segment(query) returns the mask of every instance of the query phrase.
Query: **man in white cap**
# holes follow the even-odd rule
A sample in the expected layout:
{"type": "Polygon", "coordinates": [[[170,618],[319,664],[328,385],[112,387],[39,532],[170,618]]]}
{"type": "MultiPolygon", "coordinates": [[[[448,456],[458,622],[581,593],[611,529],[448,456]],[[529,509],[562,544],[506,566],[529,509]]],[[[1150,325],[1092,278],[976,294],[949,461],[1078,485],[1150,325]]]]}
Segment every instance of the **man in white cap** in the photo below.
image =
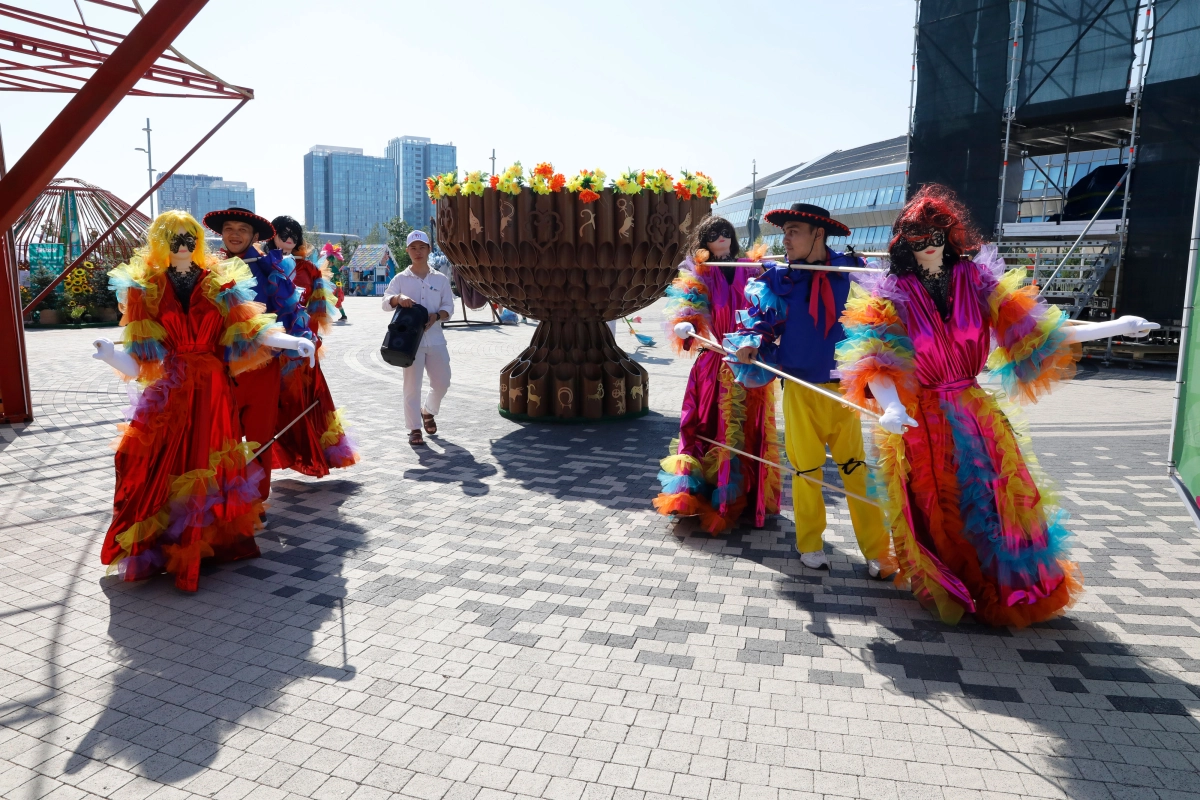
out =
{"type": "Polygon", "coordinates": [[[412,262],[411,266],[395,276],[388,285],[383,298],[383,309],[390,312],[397,306],[410,307],[417,303],[429,311],[429,321],[412,365],[404,369],[404,408],[405,424],[410,431],[409,444],[416,446],[425,444],[421,429],[432,435],[437,433],[435,417],[450,383],[451,373],[448,350],[441,322],[450,318],[454,308],[454,299],[449,280],[444,274],[432,269],[428,263],[431,249],[427,233],[416,229],[407,236],[406,250],[412,262]],[[430,388],[421,401],[423,377],[427,371],[429,376],[430,388]]]}

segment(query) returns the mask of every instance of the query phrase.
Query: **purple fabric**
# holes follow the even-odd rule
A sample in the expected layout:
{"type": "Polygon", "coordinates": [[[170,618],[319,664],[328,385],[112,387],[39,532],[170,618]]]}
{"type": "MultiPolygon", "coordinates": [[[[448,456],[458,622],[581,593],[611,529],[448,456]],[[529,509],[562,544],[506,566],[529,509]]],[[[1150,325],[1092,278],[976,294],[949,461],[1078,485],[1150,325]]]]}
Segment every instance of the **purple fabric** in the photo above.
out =
{"type": "Polygon", "coordinates": [[[916,376],[921,386],[932,388],[965,380],[972,382],[983,369],[990,351],[991,327],[988,319],[987,296],[983,294],[979,270],[970,262],[961,262],[953,268],[949,296],[950,320],[944,323],[936,306],[915,275],[904,275],[896,279],[896,296],[901,297],[904,310],[902,317],[916,353],[916,376]]]}
{"type": "MultiPolygon", "coordinates": [[[[690,373],[681,413],[679,453],[700,457],[710,446],[696,438],[699,434],[720,441],[723,428],[719,423],[718,396],[718,377],[723,358],[717,353],[706,349],[698,355],[690,373]]],[[[732,286],[719,268],[709,267],[690,271],[705,284],[710,304],[708,311],[711,329],[716,341],[721,341],[725,335],[737,329],[736,312],[748,307],[744,292],[746,282],[753,277],[751,269],[736,268],[732,286]]],[[[690,261],[681,266],[686,269],[693,266],[690,261]]]]}
{"type": "MultiPolygon", "coordinates": [[[[701,461],[713,446],[697,438],[703,436],[718,442],[728,442],[730,416],[737,417],[744,436],[742,449],[764,458],[767,445],[764,429],[766,422],[765,397],[769,397],[770,388],[742,390],[733,382],[731,371],[725,383],[721,381],[722,370],[729,370],[720,353],[705,349],[698,354],[689,375],[681,411],[679,454],[692,456],[701,461]],[[732,392],[744,393],[745,401],[727,395],[732,392]],[[731,411],[730,415],[723,414],[723,407],[731,411]]],[[[743,501],[753,513],[756,526],[766,524],[767,500],[764,488],[774,479],[769,466],[733,455],[721,463],[714,486],[707,486],[699,490],[729,525],[735,520],[743,501]]],[[[749,306],[745,296],[746,283],[761,271],[756,265],[736,269],[732,283],[727,281],[720,268],[702,266],[696,269],[690,260],[681,265],[704,283],[709,303],[706,313],[710,329],[717,341],[738,328],[737,312],[749,306]]]]}
{"type": "MultiPolygon", "coordinates": [[[[1033,603],[1051,593],[1065,578],[1059,560],[1065,558],[1069,534],[1058,515],[1049,519],[1036,507],[1042,498],[1035,487],[1030,494],[1012,486],[1037,487],[1021,458],[1018,445],[1011,433],[998,436],[996,431],[1008,429],[1008,421],[993,400],[972,399],[966,392],[977,385],[977,376],[984,368],[993,343],[988,296],[997,283],[990,265],[963,261],[954,266],[949,291],[950,319],[944,322],[935,304],[914,275],[899,276],[888,288],[915,350],[915,373],[921,388],[914,415],[920,424],[904,433],[908,453],[930,453],[936,459],[952,452],[952,464],[934,464],[928,457],[910,458],[908,505],[910,523],[919,542],[945,563],[951,562],[950,554],[940,553],[930,534],[928,521],[936,516],[932,504],[956,503],[962,524],[961,535],[975,553],[982,579],[993,587],[987,592],[1009,606],[1033,603]],[[1018,457],[1018,463],[1004,467],[1005,455],[1018,457]],[[935,491],[925,492],[915,487],[936,487],[935,491]],[[1014,515],[1011,510],[1015,504],[1023,513],[1014,515]]],[[[967,579],[969,569],[943,585],[961,598],[962,586],[958,579],[967,579]]],[[[971,591],[980,600],[978,584],[971,591]]]]}

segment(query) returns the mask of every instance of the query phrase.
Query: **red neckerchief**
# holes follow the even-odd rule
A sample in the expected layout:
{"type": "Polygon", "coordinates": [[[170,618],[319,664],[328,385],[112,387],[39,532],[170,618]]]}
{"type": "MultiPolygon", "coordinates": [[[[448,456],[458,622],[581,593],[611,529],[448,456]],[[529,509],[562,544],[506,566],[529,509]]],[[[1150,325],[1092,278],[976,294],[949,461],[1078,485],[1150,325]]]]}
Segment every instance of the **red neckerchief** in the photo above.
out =
{"type": "MultiPolygon", "coordinates": [[[[815,327],[820,325],[818,313],[820,301],[823,301],[825,316],[825,336],[827,337],[836,319],[836,304],[832,288],[827,272],[812,270],[809,304],[809,312],[815,327]]],[[[827,248],[826,266],[831,265],[831,257],[827,248]]]]}

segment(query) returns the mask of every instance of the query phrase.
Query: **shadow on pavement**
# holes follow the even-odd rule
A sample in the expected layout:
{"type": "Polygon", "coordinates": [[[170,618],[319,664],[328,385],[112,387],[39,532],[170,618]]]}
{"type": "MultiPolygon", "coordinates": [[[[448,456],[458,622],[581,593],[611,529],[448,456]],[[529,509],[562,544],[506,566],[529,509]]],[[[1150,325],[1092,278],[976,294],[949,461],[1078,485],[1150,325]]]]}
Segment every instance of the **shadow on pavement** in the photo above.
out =
{"type": "Polygon", "coordinates": [[[529,423],[492,442],[491,451],[500,467],[502,479],[518,482],[526,490],[546,494],[560,500],[594,501],[610,509],[641,510],[649,508],[658,486],[656,476],[671,439],[678,435],[678,418],[652,412],[644,417],[621,422],[529,423]]]}
{"type": "Polygon", "coordinates": [[[460,483],[464,495],[479,496],[488,494],[490,489],[482,479],[496,474],[496,468],[490,464],[478,462],[467,449],[438,436],[425,434],[426,446],[418,446],[413,448],[421,467],[404,471],[404,478],[409,480],[447,484],[460,483]]]}
{"type": "MultiPolygon", "coordinates": [[[[733,579],[752,575],[740,562],[751,561],[777,573],[769,588],[757,588],[755,596],[780,598],[812,615],[810,621],[763,615],[723,615],[722,623],[772,631],[764,637],[747,637],[738,661],[784,667],[786,655],[820,659],[823,665],[853,662],[890,679],[882,690],[902,694],[916,701],[931,724],[964,731],[975,747],[988,747],[1026,765],[1037,780],[1051,782],[1069,797],[1153,796],[1150,790],[1195,792],[1200,765],[1194,744],[1200,737],[1200,687],[1177,673],[1200,671],[1200,662],[1181,646],[1196,639],[1161,636],[1155,644],[1126,644],[1115,633],[1075,612],[1025,630],[986,627],[967,616],[957,627],[941,623],[904,591],[887,582],[869,581],[854,542],[826,546],[834,561],[831,572],[806,570],[791,551],[792,528],[789,519],[776,517],[761,531],[738,530],[715,541],[689,521],[679,521],[673,530],[681,548],[714,556],[733,579]],[[977,712],[1007,717],[1028,727],[971,727],[961,716],[977,712]],[[1052,736],[1053,751],[1030,752],[1027,741],[1015,745],[1011,733],[1052,736]]],[[[809,683],[866,689],[862,672],[809,669],[809,683]]],[[[1125,613],[1166,613],[1156,609],[1134,606],[1125,613]]]]}
{"type": "Polygon", "coordinates": [[[212,765],[226,739],[240,728],[244,717],[257,716],[256,727],[268,728],[272,718],[296,729],[305,721],[285,716],[304,700],[286,695],[286,688],[296,679],[313,677],[331,682],[350,681],[358,670],[349,662],[343,604],[347,586],[342,574],[347,560],[365,544],[364,529],[341,519],[338,508],[360,490],[357,482],[327,479],[316,484],[284,479],[273,482],[269,526],[258,537],[264,555],[259,559],[203,568],[199,591],[191,596],[175,590],[168,575],[132,585],[114,577],[103,578],[101,589],[109,604],[108,649],[120,667],[108,677],[113,689],[90,730],[79,740],[64,769],[69,774],[84,770],[93,759],[131,770],[160,783],[179,783],[212,765]],[[329,626],[329,621],[341,618],[341,625],[329,626]]]}

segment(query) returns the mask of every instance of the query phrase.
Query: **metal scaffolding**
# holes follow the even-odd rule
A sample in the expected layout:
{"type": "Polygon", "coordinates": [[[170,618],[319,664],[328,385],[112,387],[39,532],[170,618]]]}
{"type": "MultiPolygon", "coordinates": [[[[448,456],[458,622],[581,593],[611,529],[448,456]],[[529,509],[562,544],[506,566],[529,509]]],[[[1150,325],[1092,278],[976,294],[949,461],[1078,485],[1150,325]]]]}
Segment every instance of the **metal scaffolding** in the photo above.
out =
{"type": "MultiPolygon", "coordinates": [[[[73,97],[13,167],[7,170],[0,142],[0,231],[4,232],[0,254],[0,423],[27,422],[33,418],[22,319],[53,286],[49,287],[24,310],[20,309],[16,251],[11,226],[52,180],[57,173],[126,95],[169,97],[210,97],[239,100],[238,105],[161,179],[159,185],[253,96],[252,90],[230,84],[195,64],[173,48],[172,42],[206,4],[207,0],[159,0],[146,12],[136,0],[126,6],[112,0],[86,0],[137,16],[137,21],[126,35],[89,26],[78,3],[80,22],[6,4],[0,4],[0,20],[14,26],[0,30],[0,91],[74,93],[73,97]]],[[[127,219],[157,186],[128,208],[61,273],[65,276],[127,219]]]]}

